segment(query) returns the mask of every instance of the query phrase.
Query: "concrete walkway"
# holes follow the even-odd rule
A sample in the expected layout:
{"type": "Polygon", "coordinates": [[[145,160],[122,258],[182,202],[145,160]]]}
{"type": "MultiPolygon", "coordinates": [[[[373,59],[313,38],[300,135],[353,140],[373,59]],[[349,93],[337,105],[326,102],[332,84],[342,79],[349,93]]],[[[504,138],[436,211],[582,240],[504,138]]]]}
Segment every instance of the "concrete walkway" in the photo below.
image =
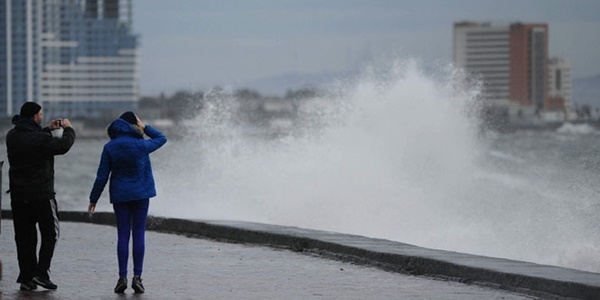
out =
{"type": "MultiPolygon", "coordinates": [[[[197,221],[151,217],[148,226],[150,230],[183,234],[203,238],[197,239],[156,232],[148,232],[145,272],[143,278],[148,292],[140,296],[146,299],[600,299],[600,274],[535,264],[428,249],[390,241],[350,235],[288,227],[242,222],[197,221]],[[237,242],[243,244],[223,243],[218,241],[237,242]]],[[[16,258],[11,220],[3,220],[0,238],[0,258],[4,265],[4,278],[0,283],[3,299],[111,299],[124,297],[111,293],[116,280],[115,228],[84,223],[114,224],[112,213],[96,213],[92,219],[84,212],[61,212],[62,233],[55,256],[52,278],[60,287],[55,291],[20,292],[14,280],[17,274],[16,258]]],[[[137,296],[128,288],[126,297],[137,296]]],[[[3,211],[3,218],[10,217],[10,212],[3,211]]]]}

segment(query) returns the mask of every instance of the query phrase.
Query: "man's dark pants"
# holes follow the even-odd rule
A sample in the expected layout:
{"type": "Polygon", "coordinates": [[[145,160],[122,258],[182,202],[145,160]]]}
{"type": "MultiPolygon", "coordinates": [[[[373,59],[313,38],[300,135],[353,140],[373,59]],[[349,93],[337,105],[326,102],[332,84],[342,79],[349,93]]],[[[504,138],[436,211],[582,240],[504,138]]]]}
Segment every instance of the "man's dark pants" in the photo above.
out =
{"type": "Polygon", "coordinates": [[[59,236],[59,225],[57,203],[55,199],[37,199],[33,200],[17,199],[13,197],[11,202],[17,250],[17,255],[20,271],[17,282],[23,282],[31,280],[34,276],[38,276],[42,278],[49,279],[49,271],[56,243],[59,236]],[[36,223],[39,226],[41,238],[41,243],[39,253],[39,261],[36,254],[38,233],[37,235],[36,223]]]}

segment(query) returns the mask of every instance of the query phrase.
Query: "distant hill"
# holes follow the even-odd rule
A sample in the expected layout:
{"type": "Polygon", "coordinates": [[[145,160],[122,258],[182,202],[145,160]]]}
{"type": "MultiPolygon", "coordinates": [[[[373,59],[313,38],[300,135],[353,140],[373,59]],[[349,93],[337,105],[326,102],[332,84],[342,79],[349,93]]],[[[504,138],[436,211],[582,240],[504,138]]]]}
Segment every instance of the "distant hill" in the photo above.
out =
{"type": "MultiPolygon", "coordinates": [[[[264,94],[279,95],[284,95],[288,90],[309,87],[320,87],[332,84],[336,81],[355,77],[359,72],[323,72],[319,73],[287,73],[250,82],[245,85],[248,87],[257,90],[264,94]]],[[[575,78],[573,81],[573,101],[577,106],[588,105],[594,108],[600,106],[600,74],[589,77],[575,78]]],[[[436,70],[425,70],[425,74],[436,74],[436,70]]]]}
{"type": "Polygon", "coordinates": [[[595,76],[581,78],[577,78],[573,80],[573,99],[574,103],[580,106],[583,105],[588,105],[592,107],[600,107],[600,74],[595,76]]]}
{"type": "Polygon", "coordinates": [[[309,73],[295,73],[287,73],[274,76],[253,81],[246,84],[249,88],[259,90],[262,94],[279,95],[284,95],[286,91],[308,87],[323,87],[332,84],[337,80],[349,77],[351,73],[331,72],[309,73]]]}

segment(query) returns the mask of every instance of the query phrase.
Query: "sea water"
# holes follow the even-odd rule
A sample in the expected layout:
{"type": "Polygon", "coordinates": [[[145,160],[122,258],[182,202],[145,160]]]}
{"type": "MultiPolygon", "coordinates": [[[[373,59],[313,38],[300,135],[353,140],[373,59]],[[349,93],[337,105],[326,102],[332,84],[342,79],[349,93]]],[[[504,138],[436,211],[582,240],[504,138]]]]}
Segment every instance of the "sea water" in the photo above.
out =
{"type": "MultiPolygon", "coordinates": [[[[332,85],[326,93],[302,103],[293,127],[277,138],[257,136],[235,122],[235,102],[225,97],[216,97],[207,103],[199,116],[180,125],[184,137],[171,139],[166,145],[151,156],[158,193],[151,203],[150,215],[194,219],[228,219],[294,226],[383,238],[426,247],[561,266],[600,273],[600,229],[598,224],[600,184],[599,134],[593,127],[566,125],[555,131],[522,131],[500,134],[485,130],[476,112],[477,87],[464,82],[460,75],[448,68],[442,69],[434,76],[424,75],[417,63],[397,62],[376,70],[367,70],[359,77],[332,85]]],[[[56,159],[56,186],[60,210],[85,210],[104,141],[79,139],[69,153],[56,159]]],[[[106,189],[96,209],[111,211],[106,189]]],[[[4,168],[4,190],[7,186],[7,164],[4,168]]],[[[8,197],[4,196],[3,209],[9,208],[8,197]]],[[[6,160],[5,149],[1,149],[2,160],[6,160]]]]}

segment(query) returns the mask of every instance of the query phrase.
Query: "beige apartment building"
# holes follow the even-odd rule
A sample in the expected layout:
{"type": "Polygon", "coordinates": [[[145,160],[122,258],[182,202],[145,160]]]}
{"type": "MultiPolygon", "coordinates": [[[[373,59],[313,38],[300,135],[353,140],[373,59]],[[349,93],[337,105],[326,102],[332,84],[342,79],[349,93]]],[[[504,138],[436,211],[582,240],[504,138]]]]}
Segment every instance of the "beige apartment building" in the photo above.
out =
{"type": "Polygon", "coordinates": [[[489,106],[508,111],[511,114],[540,114],[551,111],[563,111],[571,102],[571,90],[570,64],[559,59],[549,60],[548,41],[548,25],[541,23],[513,23],[504,25],[478,22],[465,21],[455,23],[453,34],[453,59],[455,66],[464,70],[482,81],[482,98],[489,106]],[[560,83],[556,87],[557,79],[560,83]]]}

